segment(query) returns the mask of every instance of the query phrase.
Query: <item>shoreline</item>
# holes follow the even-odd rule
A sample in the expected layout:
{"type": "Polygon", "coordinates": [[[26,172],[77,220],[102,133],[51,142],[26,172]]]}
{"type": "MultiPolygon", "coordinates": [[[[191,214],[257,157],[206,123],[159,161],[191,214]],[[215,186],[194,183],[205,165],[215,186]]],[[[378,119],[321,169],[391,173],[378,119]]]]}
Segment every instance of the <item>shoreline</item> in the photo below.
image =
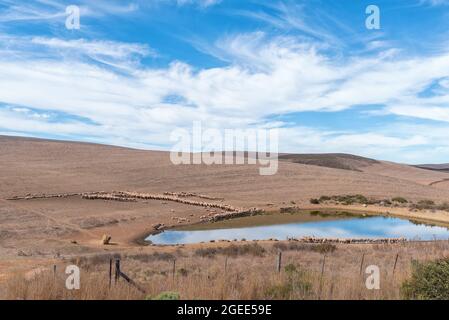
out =
{"type": "MultiPolygon", "coordinates": [[[[298,210],[291,215],[299,213],[310,213],[314,211],[340,213],[345,212],[363,216],[363,215],[389,217],[393,217],[421,223],[432,226],[444,227],[449,229],[449,217],[447,221],[419,216],[412,216],[404,213],[392,212],[392,209],[407,209],[405,208],[376,208],[376,211],[369,208],[363,208],[352,206],[340,206],[335,206],[305,207],[298,208],[298,210]]],[[[161,231],[152,230],[147,232],[142,232],[132,238],[131,243],[137,246],[142,247],[154,246],[157,247],[175,247],[180,245],[187,246],[191,245],[193,246],[207,243],[181,244],[175,244],[163,245],[153,244],[147,241],[146,238],[152,235],[160,233],[161,231]]],[[[215,222],[195,222],[176,226],[169,226],[163,229],[162,232],[180,228],[187,228],[202,225],[214,226],[215,222]]],[[[267,211],[263,214],[274,215],[281,215],[286,213],[281,213],[280,209],[267,211]]],[[[246,241],[229,241],[232,243],[241,244],[241,243],[269,241],[271,239],[260,239],[262,240],[246,241]]],[[[448,241],[446,240],[404,240],[409,243],[416,242],[448,241]]],[[[231,217],[225,221],[231,221],[239,218],[236,218],[231,217]]],[[[357,238],[346,239],[347,240],[354,241],[360,240],[357,238]]],[[[320,240],[329,240],[329,238],[314,238],[320,240]]],[[[357,244],[370,244],[370,242],[361,242],[357,244]]],[[[211,243],[220,243],[220,241],[216,240],[211,243]]],[[[216,228],[207,228],[205,230],[213,230],[216,228]]],[[[295,240],[302,242],[300,238],[295,240]]],[[[343,244],[352,244],[350,243],[340,243],[343,244]]],[[[274,240],[277,241],[284,241],[282,240],[274,240]]]]}

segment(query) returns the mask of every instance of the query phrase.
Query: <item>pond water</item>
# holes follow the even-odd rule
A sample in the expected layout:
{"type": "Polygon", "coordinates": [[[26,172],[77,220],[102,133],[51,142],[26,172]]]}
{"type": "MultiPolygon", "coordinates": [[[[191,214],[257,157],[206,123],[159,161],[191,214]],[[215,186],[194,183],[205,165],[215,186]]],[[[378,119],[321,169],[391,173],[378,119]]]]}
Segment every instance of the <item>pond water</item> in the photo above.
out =
{"type": "MultiPolygon", "coordinates": [[[[346,218],[322,219],[318,221],[307,221],[291,222],[280,224],[267,224],[248,226],[246,222],[241,226],[235,227],[229,222],[201,225],[196,229],[170,230],[156,235],[150,236],[146,239],[155,244],[165,245],[180,244],[187,244],[223,240],[245,239],[250,240],[266,240],[271,238],[281,240],[285,240],[290,237],[299,238],[306,236],[312,236],[322,238],[368,238],[372,239],[381,238],[405,238],[411,240],[449,240],[449,229],[442,227],[415,223],[411,221],[397,218],[378,216],[370,216],[362,218],[346,218]]],[[[248,222],[253,217],[241,218],[248,222]]]]}

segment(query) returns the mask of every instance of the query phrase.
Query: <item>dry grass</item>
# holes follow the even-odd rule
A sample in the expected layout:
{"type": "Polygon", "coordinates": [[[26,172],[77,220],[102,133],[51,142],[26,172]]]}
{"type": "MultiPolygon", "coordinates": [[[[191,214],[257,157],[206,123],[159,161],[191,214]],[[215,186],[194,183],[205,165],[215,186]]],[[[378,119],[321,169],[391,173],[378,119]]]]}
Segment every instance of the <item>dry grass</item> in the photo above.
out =
{"type": "Polygon", "coordinates": [[[119,300],[125,300],[142,299],[138,291],[124,283],[120,283],[114,286],[113,290],[110,290],[106,274],[102,274],[97,272],[82,272],[81,279],[82,284],[80,290],[67,290],[65,286],[66,276],[63,274],[57,274],[55,275],[51,272],[40,274],[31,279],[26,279],[25,277],[17,275],[8,282],[6,288],[6,299],[13,300],[119,300]]]}
{"type": "MultiPolygon", "coordinates": [[[[339,245],[331,250],[324,250],[318,245],[294,245],[286,243],[257,243],[257,255],[251,250],[246,249],[236,250],[232,244],[232,249],[224,250],[224,244],[215,245],[215,250],[207,250],[207,255],[198,255],[198,250],[188,249],[180,249],[175,252],[165,253],[159,247],[157,252],[146,252],[122,257],[122,270],[146,290],[146,295],[137,291],[123,280],[109,288],[108,281],[109,258],[105,256],[82,259],[81,289],[77,291],[69,291],[65,289],[65,275],[61,272],[55,276],[52,271],[44,272],[28,280],[18,276],[8,282],[6,289],[6,299],[142,299],[154,297],[163,292],[176,292],[180,294],[181,299],[311,299],[401,299],[400,288],[403,282],[410,277],[412,260],[427,261],[449,256],[449,242],[412,243],[389,245],[339,245]],[[365,268],[370,265],[378,265],[381,273],[380,290],[367,290],[365,284],[365,268]],[[278,249],[283,249],[281,273],[276,272],[278,249]],[[173,262],[172,258],[176,259],[176,270],[173,275],[173,262]],[[393,266],[398,255],[396,267],[393,266]]],[[[243,244],[243,249],[249,244],[243,244]]]]}

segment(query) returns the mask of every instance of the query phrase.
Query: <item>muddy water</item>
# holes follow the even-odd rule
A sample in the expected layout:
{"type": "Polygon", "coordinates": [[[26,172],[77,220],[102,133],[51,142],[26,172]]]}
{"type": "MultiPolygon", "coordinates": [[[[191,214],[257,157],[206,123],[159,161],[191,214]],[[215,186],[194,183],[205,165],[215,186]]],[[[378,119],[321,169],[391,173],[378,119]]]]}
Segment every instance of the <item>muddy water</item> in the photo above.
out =
{"type": "Polygon", "coordinates": [[[403,219],[379,216],[357,215],[345,212],[334,213],[316,212],[303,212],[294,214],[275,214],[235,219],[218,223],[206,224],[171,230],[146,238],[153,243],[165,245],[174,244],[187,244],[223,240],[263,240],[272,239],[285,240],[291,237],[298,238],[306,236],[311,236],[323,238],[405,238],[411,240],[418,240],[449,239],[449,230],[445,227],[426,225],[403,219]]]}

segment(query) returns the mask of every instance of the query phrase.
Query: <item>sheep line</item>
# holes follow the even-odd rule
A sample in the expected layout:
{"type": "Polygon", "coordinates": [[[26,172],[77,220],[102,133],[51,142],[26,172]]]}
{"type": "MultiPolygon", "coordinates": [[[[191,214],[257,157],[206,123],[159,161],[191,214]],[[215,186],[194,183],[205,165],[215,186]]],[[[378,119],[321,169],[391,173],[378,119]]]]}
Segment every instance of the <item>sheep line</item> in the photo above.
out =
{"type": "Polygon", "coordinates": [[[184,197],[193,196],[205,198],[206,196],[188,193],[183,193],[179,194],[175,193],[154,194],[122,191],[118,191],[106,192],[102,191],[100,192],[76,193],[52,194],[34,194],[36,195],[29,194],[25,196],[16,196],[7,200],[26,200],[37,199],[60,198],[64,198],[76,196],[80,196],[84,199],[89,200],[101,200],[127,202],[137,202],[138,199],[147,200],[152,200],[171,201],[194,206],[199,206],[209,208],[215,208],[223,210],[224,212],[213,214],[210,212],[208,216],[203,216],[199,219],[203,222],[215,222],[234,218],[260,214],[263,210],[256,208],[251,208],[247,209],[234,207],[233,206],[221,203],[214,203],[197,201],[186,199],[184,197]]]}
{"type": "Polygon", "coordinates": [[[341,238],[322,238],[308,237],[304,237],[299,239],[295,238],[288,238],[287,241],[293,241],[305,243],[320,244],[329,244],[333,243],[342,244],[391,244],[404,243],[408,240],[404,238],[387,238],[371,239],[367,239],[359,238],[361,239],[341,238]]]}
{"type": "Polygon", "coordinates": [[[194,206],[199,206],[213,208],[217,208],[225,211],[232,212],[237,212],[244,211],[244,209],[231,206],[226,204],[216,203],[203,202],[186,199],[175,196],[156,194],[143,193],[131,192],[118,191],[109,193],[104,192],[90,193],[83,194],[82,197],[85,199],[93,200],[97,199],[110,200],[125,199],[121,201],[128,201],[132,199],[154,200],[171,201],[194,206]]]}
{"type": "Polygon", "coordinates": [[[65,198],[77,196],[81,196],[85,193],[64,193],[60,194],[28,194],[24,196],[14,196],[10,198],[5,199],[11,201],[21,200],[25,200],[42,199],[61,198],[65,198]]]}
{"type": "Polygon", "coordinates": [[[189,197],[194,197],[209,200],[214,200],[221,201],[225,199],[223,198],[213,197],[201,194],[193,193],[181,192],[177,193],[173,192],[164,192],[164,195],[173,196],[182,198],[189,197]]]}

